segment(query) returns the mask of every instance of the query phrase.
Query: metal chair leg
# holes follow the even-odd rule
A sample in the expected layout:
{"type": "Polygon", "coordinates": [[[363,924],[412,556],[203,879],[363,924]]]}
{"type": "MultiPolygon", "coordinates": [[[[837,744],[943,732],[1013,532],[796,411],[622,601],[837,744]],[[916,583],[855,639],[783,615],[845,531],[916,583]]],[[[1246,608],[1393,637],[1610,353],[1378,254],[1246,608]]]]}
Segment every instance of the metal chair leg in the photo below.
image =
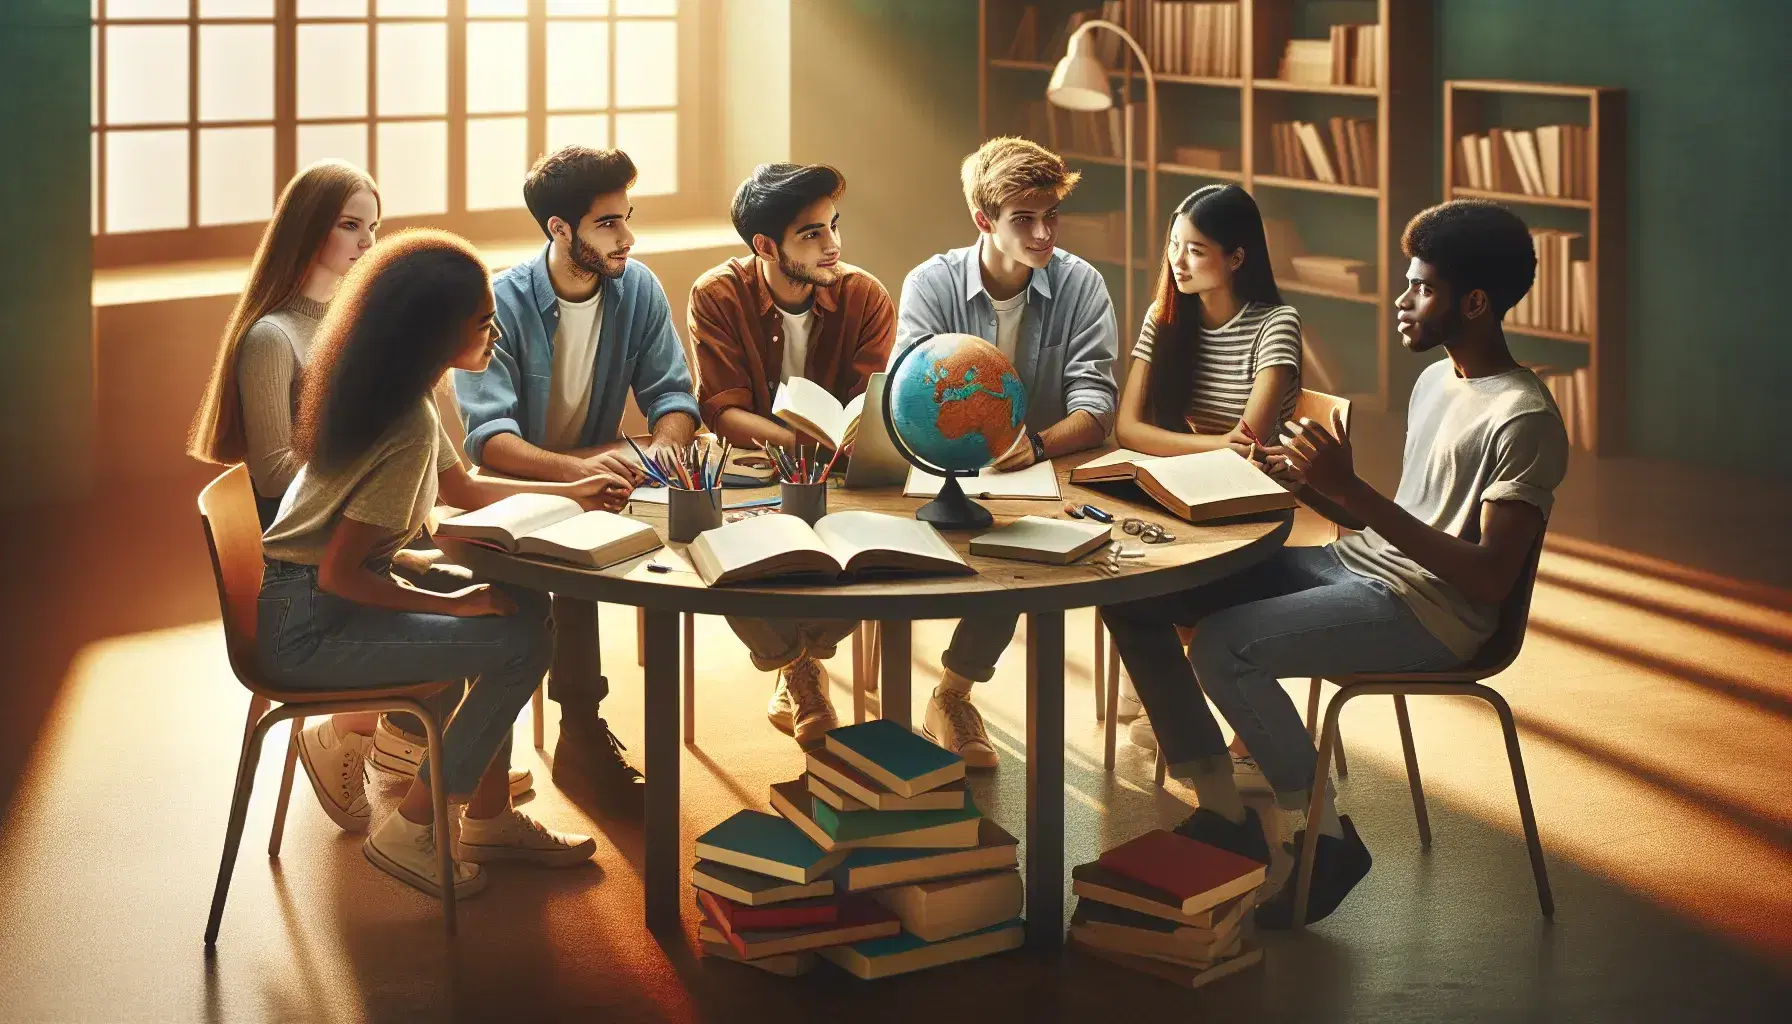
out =
{"type": "Polygon", "coordinates": [[[695,673],[696,663],[695,622],[694,613],[684,613],[683,617],[684,639],[683,704],[683,742],[687,745],[694,745],[695,737],[695,673]]]}
{"type": "Polygon", "coordinates": [[[448,818],[447,787],[444,768],[444,748],[441,723],[433,714],[425,712],[419,704],[413,712],[418,714],[426,730],[427,755],[432,771],[428,784],[432,801],[433,829],[438,851],[438,868],[445,928],[450,937],[456,933],[457,923],[454,865],[450,840],[450,823],[448,818]]]}
{"type": "MultiPolygon", "coordinates": [[[[1117,649],[1107,651],[1106,665],[1105,708],[1104,767],[1109,772],[1113,772],[1116,753],[1117,735],[1117,704],[1119,688],[1120,660],[1117,654],[1117,649]]],[[[1101,646],[1111,646],[1111,639],[1101,646]]]]}
{"type": "Polygon", "coordinates": [[[303,716],[290,719],[290,732],[282,778],[276,802],[268,849],[269,858],[278,857],[282,844],[283,834],[297,758],[299,752],[300,736],[305,720],[303,716]]]}
{"type": "Polygon", "coordinates": [[[1419,836],[1423,847],[1430,848],[1431,842],[1428,815],[1405,696],[1401,694],[1394,694],[1393,699],[1405,760],[1419,836]]]}
{"type": "Polygon", "coordinates": [[[1541,912],[1546,919],[1553,919],[1554,904],[1523,763],[1515,722],[1508,703],[1497,691],[1485,686],[1475,686],[1474,693],[1493,706],[1499,716],[1506,744],[1519,809],[1537,888],[1541,912]]]}
{"type": "MultiPolygon", "coordinates": [[[[1095,697],[1095,717],[1097,722],[1102,722],[1108,717],[1106,709],[1113,707],[1114,698],[1110,695],[1104,703],[1103,696],[1103,685],[1108,676],[1105,668],[1106,634],[1099,608],[1093,609],[1093,660],[1092,687],[1095,697]]],[[[1107,763],[1108,770],[1112,769],[1112,745],[1110,741],[1107,763]]]]}
{"type": "Polygon", "coordinates": [[[533,744],[536,749],[540,750],[544,749],[545,712],[544,707],[545,702],[544,697],[545,684],[538,684],[532,697],[532,722],[533,744]]]}
{"type": "Polygon", "coordinates": [[[254,774],[266,729],[275,723],[267,722],[265,716],[252,726],[241,754],[222,856],[204,939],[206,947],[215,946],[244,827],[254,774]]]}

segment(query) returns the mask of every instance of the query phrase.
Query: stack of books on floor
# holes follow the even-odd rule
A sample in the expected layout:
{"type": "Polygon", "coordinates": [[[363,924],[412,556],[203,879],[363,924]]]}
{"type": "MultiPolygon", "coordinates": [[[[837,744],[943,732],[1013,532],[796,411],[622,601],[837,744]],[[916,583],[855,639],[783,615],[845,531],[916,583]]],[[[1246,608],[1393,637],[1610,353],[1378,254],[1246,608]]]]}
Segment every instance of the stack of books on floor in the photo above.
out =
{"type": "Polygon", "coordinates": [[[1097,861],[1073,868],[1073,891],[1078,898],[1070,930],[1071,945],[1089,955],[1193,989],[1260,963],[1262,951],[1246,941],[1242,926],[1267,875],[1266,865],[1160,828],[1104,853],[1097,861]]]}
{"type": "Polygon", "coordinates": [[[822,958],[863,979],[883,977],[1014,949],[1022,943],[1022,892],[1014,837],[980,814],[966,787],[963,760],[894,723],[880,720],[835,729],[809,757],[806,775],[771,787],[772,814],[744,809],[700,837],[692,877],[703,919],[699,936],[705,953],[783,974],[802,974],[822,958]]]}
{"type": "Polygon", "coordinates": [[[1493,128],[1484,134],[1468,134],[1458,137],[1455,185],[1480,190],[1562,198],[1589,198],[1589,129],[1583,125],[1564,124],[1521,130],[1493,128]]]}
{"type": "Polygon", "coordinates": [[[1272,170],[1278,176],[1372,188],[1378,187],[1379,175],[1376,152],[1376,128],[1373,119],[1331,117],[1324,127],[1305,121],[1275,122],[1270,124],[1272,170]]]}

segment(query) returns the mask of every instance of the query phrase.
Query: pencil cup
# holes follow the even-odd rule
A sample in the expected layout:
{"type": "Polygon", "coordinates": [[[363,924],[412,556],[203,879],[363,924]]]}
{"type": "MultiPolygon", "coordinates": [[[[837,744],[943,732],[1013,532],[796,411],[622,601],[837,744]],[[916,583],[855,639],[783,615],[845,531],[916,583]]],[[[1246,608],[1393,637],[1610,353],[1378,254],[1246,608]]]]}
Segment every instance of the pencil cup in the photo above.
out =
{"type": "Polygon", "coordinates": [[[827,486],[826,482],[810,483],[782,482],[781,487],[781,512],[796,516],[812,526],[827,513],[827,486]]]}
{"type": "Polygon", "coordinates": [[[696,490],[670,488],[668,498],[668,536],[671,541],[681,543],[693,541],[701,532],[719,527],[724,523],[720,489],[696,490]]]}

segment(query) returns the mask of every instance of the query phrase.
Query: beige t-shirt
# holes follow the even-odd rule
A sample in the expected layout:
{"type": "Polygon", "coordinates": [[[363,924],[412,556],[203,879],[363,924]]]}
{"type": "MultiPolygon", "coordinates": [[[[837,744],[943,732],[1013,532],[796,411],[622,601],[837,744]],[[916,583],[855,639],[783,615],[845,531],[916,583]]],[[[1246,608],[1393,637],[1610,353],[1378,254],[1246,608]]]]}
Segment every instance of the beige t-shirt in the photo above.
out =
{"type": "Polygon", "coordinates": [[[427,395],[376,443],[348,464],[324,473],[309,464],[300,469],[282,503],[279,514],[264,536],[264,553],[267,558],[318,566],[338,522],[343,516],[384,529],[387,533],[371,553],[367,565],[383,572],[393,553],[418,533],[437,499],[439,474],[457,464],[456,448],[444,431],[434,402],[427,395]]]}

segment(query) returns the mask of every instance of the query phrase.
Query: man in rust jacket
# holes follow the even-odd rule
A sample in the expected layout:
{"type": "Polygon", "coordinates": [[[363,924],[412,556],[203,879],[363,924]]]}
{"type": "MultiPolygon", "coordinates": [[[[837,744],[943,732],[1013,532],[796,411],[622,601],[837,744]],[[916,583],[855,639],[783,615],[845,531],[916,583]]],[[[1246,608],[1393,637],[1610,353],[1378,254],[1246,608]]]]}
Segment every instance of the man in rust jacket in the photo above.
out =
{"type": "MultiPolygon", "coordinates": [[[[689,304],[689,336],[695,350],[701,418],[712,431],[739,446],[796,445],[793,429],[772,418],[772,403],[779,386],[793,377],[805,377],[844,402],[864,391],[871,373],[883,371],[895,333],[895,310],[887,291],[872,274],[842,262],[837,201],[846,187],[842,174],[828,165],[762,164],[738,188],[731,207],[734,226],[753,252],[708,271],[694,285],[689,304]]],[[[849,621],[800,622],[729,617],[730,625],[747,645],[758,668],[780,673],[767,718],[806,747],[837,724],[822,664],[857,624],[849,621]]]]}

